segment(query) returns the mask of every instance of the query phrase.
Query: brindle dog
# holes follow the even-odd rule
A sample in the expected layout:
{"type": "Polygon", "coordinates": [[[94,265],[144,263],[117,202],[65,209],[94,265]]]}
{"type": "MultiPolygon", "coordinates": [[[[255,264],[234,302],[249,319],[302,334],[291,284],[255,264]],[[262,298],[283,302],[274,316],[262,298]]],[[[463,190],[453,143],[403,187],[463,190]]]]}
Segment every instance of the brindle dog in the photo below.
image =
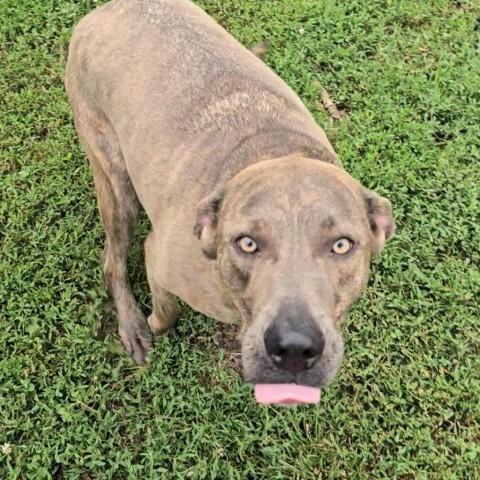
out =
{"type": "Polygon", "coordinates": [[[255,383],[294,383],[323,387],[335,376],[343,358],[343,343],[339,329],[347,312],[366,284],[371,256],[378,253],[395,229],[389,201],[363,187],[342,169],[329,140],[294,92],[253,53],[242,46],[210,17],[187,0],[115,0],[87,15],[76,27],[69,50],[66,83],[78,133],[92,167],[101,218],[107,234],[103,257],[105,276],[116,305],[122,342],[138,364],[146,361],[153,335],[169,330],[178,315],[177,296],[195,309],[217,320],[242,324],[242,359],[246,380],[255,383]],[[145,244],[147,271],[154,311],[146,320],[133,297],[126,270],[127,253],[141,204],[153,226],[145,244]]]}

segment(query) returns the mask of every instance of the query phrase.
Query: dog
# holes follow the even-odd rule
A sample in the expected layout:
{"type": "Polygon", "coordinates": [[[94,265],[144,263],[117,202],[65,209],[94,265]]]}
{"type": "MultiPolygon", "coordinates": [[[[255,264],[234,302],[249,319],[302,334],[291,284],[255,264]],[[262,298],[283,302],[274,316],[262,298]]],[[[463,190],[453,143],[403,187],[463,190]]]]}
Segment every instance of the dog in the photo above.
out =
{"type": "Polygon", "coordinates": [[[114,0],[88,14],[75,28],[69,49],[65,83],[78,134],[92,167],[100,215],[107,236],[102,258],[106,280],[117,309],[120,339],[137,364],[146,363],[153,336],[171,329],[179,313],[177,297],[204,315],[225,322],[241,324],[242,363],[245,380],[254,384],[293,384],[322,388],[333,379],[341,366],[344,350],[340,329],[349,309],[366,285],[371,257],[379,253],[395,229],[390,202],[357,182],[344,170],[325,134],[296,94],[252,52],[238,42],[201,9],[187,0],[114,0]],[[140,208],[144,209],[153,227],[145,242],[145,258],[154,311],[146,319],[133,297],[127,274],[126,261],[132,233],[140,208]]]}

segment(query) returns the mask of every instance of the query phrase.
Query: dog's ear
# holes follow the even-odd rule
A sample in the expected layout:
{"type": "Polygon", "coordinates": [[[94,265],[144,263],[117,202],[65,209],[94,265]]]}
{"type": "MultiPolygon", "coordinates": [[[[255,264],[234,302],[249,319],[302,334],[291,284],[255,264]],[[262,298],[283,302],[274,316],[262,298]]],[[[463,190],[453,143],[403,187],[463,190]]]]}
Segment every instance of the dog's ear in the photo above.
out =
{"type": "Polygon", "coordinates": [[[391,204],[389,200],[368,189],[363,189],[363,196],[367,211],[369,221],[373,236],[372,251],[372,255],[376,255],[381,252],[385,243],[395,232],[395,223],[393,218],[391,204]]]}
{"type": "Polygon", "coordinates": [[[216,259],[216,231],[218,220],[218,216],[224,194],[224,190],[222,189],[213,193],[201,201],[197,206],[196,221],[193,232],[196,237],[200,240],[202,249],[205,255],[210,259],[216,259]]]}

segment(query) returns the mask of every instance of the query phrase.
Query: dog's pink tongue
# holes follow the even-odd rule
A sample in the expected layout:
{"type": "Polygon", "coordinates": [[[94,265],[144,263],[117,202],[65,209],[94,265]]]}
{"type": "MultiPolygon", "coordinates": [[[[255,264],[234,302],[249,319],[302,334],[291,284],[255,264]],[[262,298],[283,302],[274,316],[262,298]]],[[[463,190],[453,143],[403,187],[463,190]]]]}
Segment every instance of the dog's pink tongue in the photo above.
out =
{"type": "Polygon", "coordinates": [[[315,404],[320,401],[321,390],[318,388],[293,384],[255,384],[255,397],[257,402],[263,404],[287,404],[298,403],[315,404]]]}

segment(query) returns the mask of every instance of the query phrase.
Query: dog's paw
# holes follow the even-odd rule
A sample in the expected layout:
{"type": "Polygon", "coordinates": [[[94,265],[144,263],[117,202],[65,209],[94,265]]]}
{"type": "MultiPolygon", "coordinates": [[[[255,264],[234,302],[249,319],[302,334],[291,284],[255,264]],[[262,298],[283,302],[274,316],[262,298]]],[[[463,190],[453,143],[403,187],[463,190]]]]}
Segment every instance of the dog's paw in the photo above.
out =
{"type": "Polygon", "coordinates": [[[120,337],[123,344],[127,351],[128,351],[137,365],[146,365],[149,361],[148,354],[152,347],[152,335],[148,327],[145,319],[143,317],[143,321],[131,322],[127,324],[120,325],[119,330],[120,337]]]}
{"type": "Polygon", "coordinates": [[[163,334],[168,333],[173,330],[172,328],[175,324],[175,318],[168,318],[164,316],[159,318],[154,312],[148,318],[147,322],[153,335],[158,336],[163,334]]]}

